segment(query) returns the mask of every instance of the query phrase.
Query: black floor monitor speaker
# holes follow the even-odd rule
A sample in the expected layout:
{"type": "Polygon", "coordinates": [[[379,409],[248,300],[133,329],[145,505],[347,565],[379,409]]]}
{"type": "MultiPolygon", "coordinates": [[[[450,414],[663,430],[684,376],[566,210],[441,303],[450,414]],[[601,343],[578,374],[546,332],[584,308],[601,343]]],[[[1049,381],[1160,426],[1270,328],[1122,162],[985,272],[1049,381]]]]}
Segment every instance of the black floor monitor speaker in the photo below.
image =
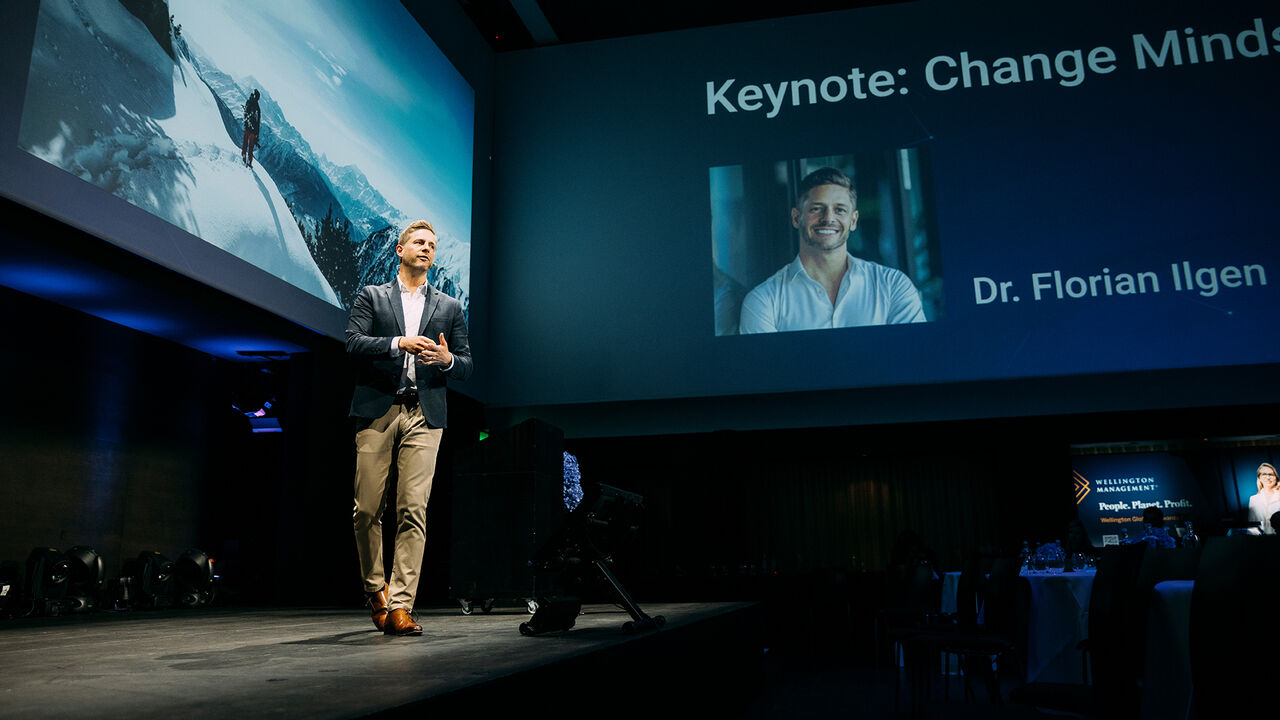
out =
{"type": "Polygon", "coordinates": [[[450,583],[451,598],[458,601],[466,615],[476,606],[487,613],[495,604],[508,601],[525,604],[530,613],[537,609],[533,560],[536,552],[558,527],[565,513],[563,502],[563,431],[533,418],[508,430],[496,433],[459,454],[454,482],[450,583]]]}

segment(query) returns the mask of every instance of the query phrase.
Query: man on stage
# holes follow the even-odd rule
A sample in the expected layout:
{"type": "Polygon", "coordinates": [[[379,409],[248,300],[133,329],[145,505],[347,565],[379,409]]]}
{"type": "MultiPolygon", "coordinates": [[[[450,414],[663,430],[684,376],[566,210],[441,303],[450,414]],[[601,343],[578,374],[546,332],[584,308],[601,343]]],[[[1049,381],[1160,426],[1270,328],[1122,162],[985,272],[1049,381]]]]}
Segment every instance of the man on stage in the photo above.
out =
{"type": "Polygon", "coordinates": [[[396,279],[388,284],[362,287],[352,306],[346,335],[346,350],[355,367],[356,379],[350,414],[355,419],[357,460],[354,487],[354,530],[365,591],[376,628],[392,635],[420,635],[423,631],[410,614],[414,606],[424,552],[426,511],[440,442],[446,422],[446,377],[464,381],[472,371],[467,329],[459,301],[430,286],[426,280],[437,250],[437,238],[429,222],[419,220],[409,225],[400,236],[395,253],[401,258],[396,279]],[[389,582],[384,578],[382,519],[391,464],[394,458],[397,468],[395,553],[389,582]]]}

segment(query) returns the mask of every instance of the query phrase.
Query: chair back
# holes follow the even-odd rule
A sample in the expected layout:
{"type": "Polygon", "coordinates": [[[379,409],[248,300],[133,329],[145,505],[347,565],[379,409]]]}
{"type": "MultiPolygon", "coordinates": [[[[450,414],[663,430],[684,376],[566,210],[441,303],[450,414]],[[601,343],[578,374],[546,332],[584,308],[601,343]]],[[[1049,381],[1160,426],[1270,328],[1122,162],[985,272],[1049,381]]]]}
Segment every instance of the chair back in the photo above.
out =
{"type": "Polygon", "coordinates": [[[992,559],[990,569],[983,579],[981,597],[981,623],[987,632],[1012,639],[1016,635],[1018,622],[1017,605],[1017,583],[1020,569],[1018,561],[1010,556],[992,559]]]}
{"type": "Polygon", "coordinates": [[[941,582],[935,575],[932,568],[925,565],[912,564],[908,565],[892,565],[886,570],[885,593],[885,607],[896,610],[917,611],[922,614],[939,612],[941,600],[941,582]]]}
{"type": "MultiPolygon", "coordinates": [[[[1280,536],[1231,536],[1209,538],[1205,545],[1192,592],[1190,639],[1191,666],[1196,708],[1199,717],[1247,717],[1256,714],[1260,688],[1255,683],[1265,669],[1274,666],[1275,642],[1271,617],[1272,609],[1280,595],[1280,536]]],[[[1262,689],[1262,694],[1273,697],[1262,689]]]]}
{"type": "Polygon", "coordinates": [[[1149,548],[1144,555],[1139,576],[1139,584],[1142,589],[1149,590],[1159,583],[1168,580],[1195,580],[1201,557],[1201,548],[1180,548],[1176,549],[1156,548],[1149,548]]]}
{"type": "Polygon", "coordinates": [[[981,590],[985,573],[981,554],[975,553],[969,557],[961,571],[957,584],[956,605],[955,619],[957,624],[963,626],[972,626],[977,623],[979,600],[979,594],[981,590]]]}
{"type": "Polygon", "coordinates": [[[1146,646],[1139,645],[1138,637],[1145,637],[1145,628],[1140,632],[1135,626],[1134,616],[1142,594],[1138,582],[1143,560],[1148,548],[1146,543],[1106,547],[1099,559],[1090,597],[1088,633],[1095,703],[1100,713],[1107,717],[1130,718],[1137,716],[1140,697],[1139,670],[1135,659],[1143,655],[1146,646]]]}
{"type": "Polygon", "coordinates": [[[1143,556],[1138,575],[1132,607],[1129,615],[1132,626],[1130,630],[1132,646],[1140,651],[1131,658],[1139,677],[1145,676],[1147,636],[1150,613],[1152,592],[1156,584],[1169,580],[1194,580],[1199,566],[1201,548],[1184,548],[1172,549],[1148,547],[1143,556]]]}

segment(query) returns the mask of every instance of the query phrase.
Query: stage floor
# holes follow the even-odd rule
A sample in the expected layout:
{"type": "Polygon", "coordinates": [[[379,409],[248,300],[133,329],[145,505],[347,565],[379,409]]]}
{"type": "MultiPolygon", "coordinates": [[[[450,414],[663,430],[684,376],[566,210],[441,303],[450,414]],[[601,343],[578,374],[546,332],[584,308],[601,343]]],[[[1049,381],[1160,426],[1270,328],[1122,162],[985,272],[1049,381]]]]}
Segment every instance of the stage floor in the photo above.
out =
{"type": "MultiPolygon", "coordinates": [[[[520,607],[463,616],[457,607],[428,610],[416,615],[425,632],[421,637],[388,637],[375,630],[364,610],[297,608],[253,609],[225,608],[107,613],[0,623],[0,718],[111,717],[275,717],[352,718],[404,710],[505,710],[549,703],[560,706],[579,697],[595,703],[657,683],[676,689],[664,680],[708,664],[725,670],[723,680],[741,677],[734,665],[759,663],[758,614],[750,603],[644,604],[646,614],[665,616],[665,628],[637,636],[622,632],[627,613],[615,605],[587,605],[572,631],[535,637],[520,636],[517,626],[531,617],[520,607]]],[[[706,684],[709,691],[724,691],[714,679],[706,684]]]]}

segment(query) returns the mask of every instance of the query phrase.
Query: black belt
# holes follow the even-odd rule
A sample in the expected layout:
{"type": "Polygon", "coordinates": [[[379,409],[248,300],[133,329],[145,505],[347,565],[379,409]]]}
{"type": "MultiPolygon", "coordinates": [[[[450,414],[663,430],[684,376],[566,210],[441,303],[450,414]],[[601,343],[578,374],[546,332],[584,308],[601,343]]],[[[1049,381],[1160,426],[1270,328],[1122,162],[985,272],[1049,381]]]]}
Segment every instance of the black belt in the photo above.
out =
{"type": "Polygon", "coordinates": [[[395,403],[410,407],[415,406],[419,404],[419,398],[415,389],[410,391],[398,392],[395,396],[395,403]]]}

